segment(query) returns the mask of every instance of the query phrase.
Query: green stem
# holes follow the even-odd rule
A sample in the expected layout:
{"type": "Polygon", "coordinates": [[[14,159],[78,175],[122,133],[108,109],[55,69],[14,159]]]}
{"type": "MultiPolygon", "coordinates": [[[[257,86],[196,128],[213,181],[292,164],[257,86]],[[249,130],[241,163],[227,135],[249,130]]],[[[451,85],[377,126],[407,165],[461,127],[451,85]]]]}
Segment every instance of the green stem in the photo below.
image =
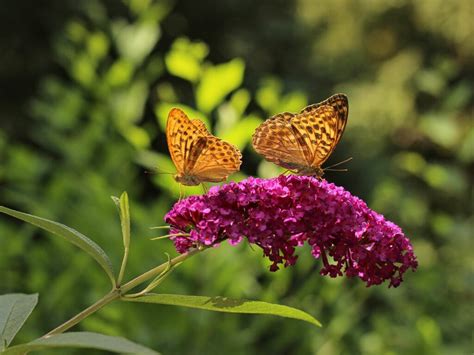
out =
{"type": "Polygon", "coordinates": [[[109,293],[92,305],[82,311],[67,321],[56,328],[52,330],[42,337],[47,337],[53,335],[62,333],[75,325],[88,316],[94,313],[101,308],[107,304],[120,297],[120,291],[117,289],[113,289],[109,293]]]}
{"type": "Polygon", "coordinates": [[[177,264],[196,254],[207,249],[196,249],[184,254],[180,255],[174,258],[169,262],[164,263],[148,271],[125,284],[121,288],[123,294],[129,291],[140,284],[156,276],[166,269],[168,266],[172,266],[177,264]]]}
{"type": "Polygon", "coordinates": [[[125,247],[124,250],[124,254],[120,270],[119,275],[117,281],[117,285],[119,288],[121,284],[123,279],[126,266],[128,259],[129,251],[129,247],[125,247]]]}
{"type": "Polygon", "coordinates": [[[67,321],[49,332],[42,337],[46,337],[65,332],[84,319],[97,311],[106,305],[119,298],[127,292],[144,282],[158,275],[168,267],[175,265],[204,250],[195,249],[185,254],[182,254],[142,274],[120,287],[112,290],[102,298],[67,321]]]}

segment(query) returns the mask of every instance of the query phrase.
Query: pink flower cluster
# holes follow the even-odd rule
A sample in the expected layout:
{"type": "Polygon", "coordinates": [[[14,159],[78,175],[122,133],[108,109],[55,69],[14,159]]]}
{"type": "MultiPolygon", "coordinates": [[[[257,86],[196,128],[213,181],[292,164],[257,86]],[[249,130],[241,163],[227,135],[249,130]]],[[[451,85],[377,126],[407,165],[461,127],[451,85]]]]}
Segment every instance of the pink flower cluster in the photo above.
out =
{"type": "Polygon", "coordinates": [[[261,247],[265,255],[272,261],[271,270],[276,271],[281,263],[285,266],[292,265],[296,262],[295,248],[307,242],[312,248],[312,255],[316,258],[321,258],[323,265],[320,273],[332,277],[345,275],[350,277],[356,276],[366,282],[367,286],[380,284],[386,280],[390,280],[390,286],[396,287],[401,283],[403,274],[410,268],[415,271],[417,264],[411,243],[399,227],[367,207],[366,203],[341,188],[327,181],[305,176],[284,175],[271,179],[250,178],[238,183],[231,183],[218,187],[212,187],[206,195],[192,196],[177,203],[165,217],[166,222],[170,224],[172,234],[188,234],[184,236],[171,237],[179,253],[183,253],[198,246],[215,246],[225,239],[234,244],[238,243],[244,238],[261,247]]]}

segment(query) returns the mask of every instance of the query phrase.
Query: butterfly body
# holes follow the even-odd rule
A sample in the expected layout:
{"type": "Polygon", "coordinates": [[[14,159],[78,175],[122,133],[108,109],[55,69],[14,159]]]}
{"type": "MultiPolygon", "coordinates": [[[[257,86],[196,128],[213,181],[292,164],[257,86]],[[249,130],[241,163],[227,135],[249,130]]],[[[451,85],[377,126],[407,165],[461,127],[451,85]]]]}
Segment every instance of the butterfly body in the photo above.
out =
{"type": "Polygon", "coordinates": [[[175,108],[169,112],[166,132],[169,151],[178,173],[173,178],[179,183],[190,186],[198,185],[204,182],[220,182],[225,180],[231,174],[239,170],[241,162],[241,155],[238,149],[232,145],[214,136],[208,131],[203,122],[195,119],[190,120],[182,110],[175,108]]]}
{"type": "Polygon", "coordinates": [[[202,183],[198,178],[192,175],[181,173],[183,174],[175,174],[174,177],[175,181],[184,185],[190,186],[194,186],[198,185],[202,183]]]}
{"type": "Polygon", "coordinates": [[[265,159],[294,172],[299,175],[308,175],[320,178],[324,175],[321,165],[326,161],[340,139],[347,123],[348,111],[348,100],[344,94],[337,94],[319,103],[308,106],[296,115],[288,112],[275,115],[264,122],[255,130],[252,141],[254,147],[257,152],[263,155],[265,159]]]}
{"type": "Polygon", "coordinates": [[[297,167],[295,171],[296,174],[298,175],[315,176],[319,178],[321,178],[324,174],[324,172],[322,168],[318,166],[316,167],[310,167],[305,166],[301,167],[297,167]]]}

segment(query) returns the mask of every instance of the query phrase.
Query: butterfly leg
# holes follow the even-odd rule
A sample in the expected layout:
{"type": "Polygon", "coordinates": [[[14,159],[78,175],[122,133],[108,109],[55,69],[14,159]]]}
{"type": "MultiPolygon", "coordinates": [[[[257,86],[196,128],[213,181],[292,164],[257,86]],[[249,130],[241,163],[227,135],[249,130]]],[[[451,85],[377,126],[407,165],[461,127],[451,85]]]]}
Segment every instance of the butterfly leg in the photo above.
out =
{"type": "Polygon", "coordinates": [[[286,170],[280,175],[284,175],[292,173],[293,174],[295,174],[299,173],[295,170],[288,169],[286,170]]]}
{"type": "Polygon", "coordinates": [[[208,189],[204,183],[205,182],[201,183],[201,185],[203,189],[204,194],[206,194],[208,191],[208,189]]]}
{"type": "Polygon", "coordinates": [[[180,202],[183,198],[183,188],[181,183],[179,183],[179,197],[178,202],[180,202]]]}

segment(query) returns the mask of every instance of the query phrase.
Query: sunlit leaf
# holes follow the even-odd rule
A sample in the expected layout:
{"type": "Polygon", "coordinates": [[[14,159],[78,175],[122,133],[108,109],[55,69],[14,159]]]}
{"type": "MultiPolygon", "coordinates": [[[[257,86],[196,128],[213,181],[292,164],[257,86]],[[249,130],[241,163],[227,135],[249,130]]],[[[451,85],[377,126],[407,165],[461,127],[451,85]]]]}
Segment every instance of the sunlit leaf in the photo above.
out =
{"type": "Polygon", "coordinates": [[[262,119],[258,117],[254,116],[248,116],[239,121],[230,128],[223,131],[218,131],[219,137],[233,144],[242,150],[249,142],[256,127],[257,127],[262,123],[262,119]]]}
{"type": "Polygon", "coordinates": [[[262,81],[261,85],[256,94],[256,99],[259,105],[269,114],[274,113],[275,109],[279,102],[282,88],[280,81],[272,78],[268,78],[262,81]]]}
{"type": "Polygon", "coordinates": [[[461,194],[467,190],[468,183],[464,175],[457,166],[453,166],[438,164],[429,164],[425,170],[423,176],[426,182],[433,188],[450,193],[461,194]]]}
{"type": "Polygon", "coordinates": [[[147,131],[141,127],[136,126],[132,124],[119,128],[124,137],[135,147],[139,149],[147,149],[150,145],[150,137],[147,131]]]}
{"type": "Polygon", "coordinates": [[[235,313],[271,315],[296,319],[305,321],[317,326],[321,326],[320,322],[307,313],[291,307],[259,301],[244,300],[218,296],[214,297],[196,296],[168,294],[148,294],[143,296],[135,298],[127,298],[128,301],[161,304],[180,306],[207,310],[220,312],[235,313]]]}
{"type": "Polygon", "coordinates": [[[413,174],[418,175],[422,174],[426,167],[426,162],[424,158],[420,154],[413,152],[402,152],[396,155],[395,155],[393,159],[396,165],[401,169],[409,172],[413,174]]]}
{"type": "Polygon", "coordinates": [[[72,64],[69,69],[72,77],[81,85],[86,87],[90,87],[97,80],[96,69],[96,65],[94,61],[88,56],[84,55],[81,55],[74,58],[72,64]]]}
{"type": "Polygon", "coordinates": [[[5,295],[0,295],[0,351],[4,345],[8,346],[36,306],[38,299],[38,294],[9,294],[5,295]]]}
{"type": "Polygon", "coordinates": [[[110,45],[108,37],[102,32],[95,32],[90,35],[87,39],[87,45],[88,53],[97,60],[102,59],[107,53],[110,45]]]}
{"type": "Polygon", "coordinates": [[[118,49],[121,55],[136,64],[140,64],[152,50],[160,37],[160,28],[153,23],[145,22],[141,22],[133,24],[128,24],[124,21],[117,21],[112,27],[113,32],[118,49]]]}
{"type": "Polygon", "coordinates": [[[132,77],[134,68],[131,62],[127,60],[123,59],[119,59],[113,63],[105,75],[105,82],[109,85],[113,87],[124,85],[129,83],[132,77]]]}
{"type": "Polygon", "coordinates": [[[201,63],[208,53],[208,48],[206,44],[202,42],[192,42],[188,39],[183,37],[177,39],[173,44],[171,50],[165,55],[165,63],[168,71],[175,76],[194,82],[198,80],[202,72],[201,63]]]}
{"type": "Polygon", "coordinates": [[[198,108],[207,114],[226,98],[225,97],[231,92],[239,87],[243,80],[245,65],[243,60],[237,58],[223,64],[207,67],[203,73],[196,91],[196,99],[198,108]]]}
{"type": "Polygon", "coordinates": [[[127,86],[110,97],[110,104],[112,111],[113,119],[119,127],[126,127],[131,123],[135,123],[142,118],[145,105],[148,94],[148,85],[143,81],[136,81],[131,85],[127,86]]]}
{"type": "Polygon", "coordinates": [[[455,120],[453,116],[445,114],[440,113],[435,114],[430,114],[423,116],[420,123],[420,127],[424,134],[430,138],[433,142],[441,146],[449,149],[457,146],[460,136],[460,126],[457,125],[455,120]]]}
{"type": "Polygon", "coordinates": [[[236,112],[238,116],[242,116],[244,113],[247,107],[250,102],[251,98],[249,91],[245,89],[239,89],[232,95],[230,100],[230,104],[234,109],[236,112]]]}
{"type": "Polygon", "coordinates": [[[103,334],[88,332],[70,332],[62,334],[54,335],[44,338],[40,338],[28,343],[14,346],[6,350],[1,354],[15,355],[23,354],[30,351],[49,350],[64,348],[88,348],[104,350],[119,353],[144,354],[160,354],[149,348],[143,346],[121,337],[104,335],[103,334]]]}
{"type": "Polygon", "coordinates": [[[53,234],[63,238],[75,245],[90,255],[99,263],[110,279],[113,285],[115,282],[114,274],[110,260],[102,248],[93,241],[79,232],[65,225],[39,217],[0,206],[0,212],[1,212],[41,228],[53,234]]]}
{"type": "Polygon", "coordinates": [[[426,69],[418,72],[416,76],[415,75],[415,80],[419,89],[434,96],[439,96],[444,89],[445,89],[446,83],[445,79],[441,73],[435,70],[426,69]]]}
{"type": "Polygon", "coordinates": [[[307,95],[302,92],[298,91],[294,91],[287,94],[280,98],[279,102],[274,108],[272,114],[276,114],[282,112],[298,112],[308,104],[307,99],[307,95]]]}

